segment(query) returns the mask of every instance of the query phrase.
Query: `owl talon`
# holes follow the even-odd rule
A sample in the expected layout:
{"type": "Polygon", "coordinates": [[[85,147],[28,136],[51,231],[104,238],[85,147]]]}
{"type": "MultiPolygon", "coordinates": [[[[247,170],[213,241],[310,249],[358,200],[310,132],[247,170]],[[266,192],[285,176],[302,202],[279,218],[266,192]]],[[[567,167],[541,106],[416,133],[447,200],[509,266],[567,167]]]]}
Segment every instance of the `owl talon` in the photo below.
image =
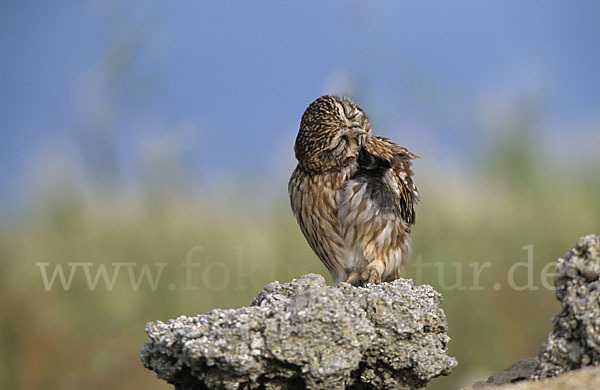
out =
{"type": "Polygon", "coordinates": [[[365,268],[361,274],[361,279],[365,282],[372,284],[376,284],[381,283],[381,276],[382,272],[379,268],[383,265],[379,262],[372,262],[365,268]]]}
{"type": "Polygon", "coordinates": [[[355,271],[351,272],[346,281],[345,282],[356,286],[357,285],[360,283],[360,275],[358,272],[355,271]]]}

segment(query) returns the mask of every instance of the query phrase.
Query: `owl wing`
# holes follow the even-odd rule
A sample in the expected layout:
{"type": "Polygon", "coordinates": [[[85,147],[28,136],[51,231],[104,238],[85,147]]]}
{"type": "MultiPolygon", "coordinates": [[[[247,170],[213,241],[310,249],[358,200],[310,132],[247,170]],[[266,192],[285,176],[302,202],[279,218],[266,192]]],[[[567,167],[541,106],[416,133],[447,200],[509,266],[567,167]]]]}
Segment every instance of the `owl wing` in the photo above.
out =
{"type": "Polygon", "coordinates": [[[370,136],[361,151],[358,162],[361,170],[371,172],[376,175],[381,175],[383,181],[393,195],[395,206],[402,218],[409,226],[415,223],[416,217],[415,206],[419,199],[418,191],[412,179],[411,160],[419,157],[404,148],[383,137],[370,136]]]}

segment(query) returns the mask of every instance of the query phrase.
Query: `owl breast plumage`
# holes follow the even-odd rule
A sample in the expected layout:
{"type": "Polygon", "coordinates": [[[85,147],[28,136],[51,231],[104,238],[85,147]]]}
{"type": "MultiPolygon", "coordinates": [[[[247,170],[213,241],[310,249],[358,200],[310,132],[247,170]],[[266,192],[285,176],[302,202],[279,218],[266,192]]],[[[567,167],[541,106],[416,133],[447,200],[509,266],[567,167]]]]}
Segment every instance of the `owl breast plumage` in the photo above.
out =
{"type": "Polygon", "coordinates": [[[309,244],[331,274],[336,283],[344,281],[355,284],[374,283],[398,279],[410,249],[410,230],[415,221],[415,205],[418,200],[418,193],[412,179],[411,160],[418,156],[384,138],[371,135],[369,117],[349,99],[330,96],[322,96],[310,105],[303,116],[295,148],[299,163],[292,175],[288,188],[293,212],[309,244]]]}

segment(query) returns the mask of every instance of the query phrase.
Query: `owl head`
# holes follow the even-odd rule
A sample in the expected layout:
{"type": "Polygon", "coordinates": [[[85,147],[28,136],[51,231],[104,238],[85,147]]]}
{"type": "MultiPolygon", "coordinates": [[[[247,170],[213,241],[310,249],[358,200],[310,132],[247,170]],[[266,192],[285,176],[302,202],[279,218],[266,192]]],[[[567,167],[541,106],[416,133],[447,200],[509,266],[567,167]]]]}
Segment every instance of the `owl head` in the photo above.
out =
{"type": "Polygon", "coordinates": [[[318,173],[322,172],[338,170],[343,168],[357,159],[361,148],[365,143],[371,129],[371,125],[367,115],[351,99],[334,96],[326,95],[318,98],[309,105],[302,116],[300,127],[295,143],[295,155],[301,166],[307,171],[318,173]]]}

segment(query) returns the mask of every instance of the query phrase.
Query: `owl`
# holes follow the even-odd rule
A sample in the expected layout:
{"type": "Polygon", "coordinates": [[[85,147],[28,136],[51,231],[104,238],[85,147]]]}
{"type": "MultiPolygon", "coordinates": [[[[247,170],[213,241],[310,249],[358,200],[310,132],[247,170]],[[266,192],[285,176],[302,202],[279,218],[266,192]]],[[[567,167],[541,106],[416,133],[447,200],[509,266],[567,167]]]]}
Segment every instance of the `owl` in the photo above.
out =
{"type": "Polygon", "coordinates": [[[415,223],[415,208],[419,195],[412,177],[411,160],[419,157],[385,138],[372,135],[370,122],[366,113],[348,98],[326,95],[312,102],[303,114],[294,147],[297,165],[291,176],[288,187],[292,210],[309,245],[330,272],[335,283],[346,282],[356,285],[392,281],[400,277],[400,270],[409,254],[411,226],[415,223]]]}

